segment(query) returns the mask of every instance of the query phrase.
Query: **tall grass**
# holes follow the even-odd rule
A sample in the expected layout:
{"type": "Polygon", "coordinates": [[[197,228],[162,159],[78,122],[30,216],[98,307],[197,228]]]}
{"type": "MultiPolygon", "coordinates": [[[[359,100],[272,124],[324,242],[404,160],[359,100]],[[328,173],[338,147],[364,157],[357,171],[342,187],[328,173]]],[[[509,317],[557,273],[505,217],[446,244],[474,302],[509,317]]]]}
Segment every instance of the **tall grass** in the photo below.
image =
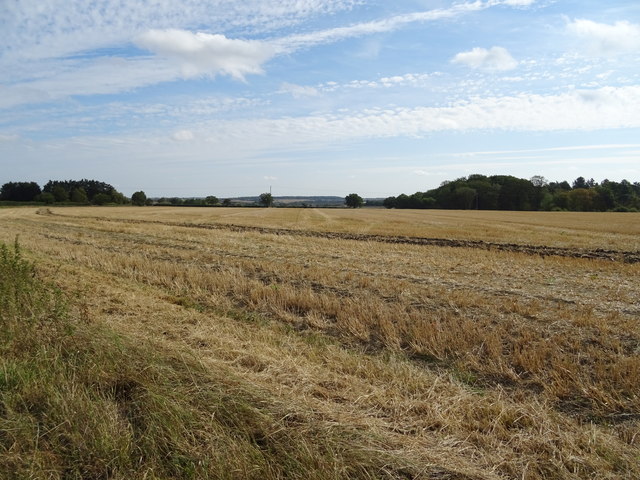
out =
{"type": "Polygon", "coordinates": [[[53,285],[40,277],[34,265],[25,259],[17,243],[12,247],[0,245],[0,479],[38,478],[92,479],[111,478],[234,478],[397,478],[412,471],[410,466],[379,451],[373,439],[337,426],[328,429],[305,413],[292,411],[227,371],[206,369],[192,358],[156,345],[143,345],[117,335],[103,326],[80,321],[75,318],[74,308],[53,285]]]}

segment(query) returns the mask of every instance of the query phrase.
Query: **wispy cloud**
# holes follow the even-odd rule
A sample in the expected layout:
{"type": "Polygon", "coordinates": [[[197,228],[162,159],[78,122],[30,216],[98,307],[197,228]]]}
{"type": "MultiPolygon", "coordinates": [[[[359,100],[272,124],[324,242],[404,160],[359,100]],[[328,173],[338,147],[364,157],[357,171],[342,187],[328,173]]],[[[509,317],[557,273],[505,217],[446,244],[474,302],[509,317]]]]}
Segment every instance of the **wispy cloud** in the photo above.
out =
{"type": "Polygon", "coordinates": [[[282,27],[294,25],[316,15],[330,14],[351,9],[359,0],[244,0],[240,2],[233,0],[182,0],[178,2],[171,0],[156,0],[152,2],[119,2],[115,4],[110,0],[50,0],[37,2],[27,1],[12,1],[0,10],[0,23],[3,27],[3,34],[0,38],[0,50],[7,57],[23,61],[27,60],[62,57],[96,49],[123,45],[135,37],[151,29],[189,29],[199,25],[215,25],[219,32],[235,29],[249,28],[253,30],[272,31],[282,27]]]}
{"type": "Polygon", "coordinates": [[[430,133],[448,131],[459,132],[479,130],[524,131],[542,132],[610,129],[617,128],[640,128],[640,117],[636,114],[640,109],[640,86],[614,88],[604,88],[593,90],[578,90],[556,95],[523,94],[512,96],[479,98],[462,102],[446,107],[429,107],[370,109],[348,113],[339,116],[335,114],[253,120],[241,120],[202,126],[202,136],[219,145],[226,145],[235,138],[244,138],[250,134],[254,148],[294,148],[306,144],[333,144],[337,141],[348,141],[368,138],[419,137],[430,133]]]}
{"type": "Polygon", "coordinates": [[[504,2],[486,1],[478,1],[455,4],[449,8],[429,10],[398,15],[374,21],[358,23],[348,26],[322,30],[304,34],[291,35],[271,42],[278,50],[284,53],[316,45],[336,42],[341,40],[379,33],[389,32],[413,23],[429,22],[457,17],[466,14],[479,11],[504,2]]]}

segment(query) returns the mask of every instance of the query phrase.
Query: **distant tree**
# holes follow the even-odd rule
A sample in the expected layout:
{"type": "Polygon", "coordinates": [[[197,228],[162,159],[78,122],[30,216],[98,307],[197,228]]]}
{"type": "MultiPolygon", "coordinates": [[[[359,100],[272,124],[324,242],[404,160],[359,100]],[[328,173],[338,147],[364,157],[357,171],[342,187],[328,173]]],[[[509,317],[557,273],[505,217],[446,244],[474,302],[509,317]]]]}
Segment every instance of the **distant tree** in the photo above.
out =
{"type": "Polygon", "coordinates": [[[207,196],[205,199],[205,204],[208,205],[215,205],[219,204],[219,199],[215,196],[207,196]]]}
{"type": "Polygon", "coordinates": [[[27,202],[34,201],[41,192],[40,186],[34,182],[7,182],[0,189],[0,200],[27,202]]]}
{"type": "Polygon", "coordinates": [[[576,178],[572,184],[572,188],[575,189],[584,189],[588,188],[587,183],[587,182],[584,177],[580,176],[581,177],[576,178]]]}
{"type": "Polygon", "coordinates": [[[572,211],[595,211],[599,210],[599,194],[595,189],[587,188],[577,188],[568,193],[568,208],[572,211]]]}
{"type": "Polygon", "coordinates": [[[345,203],[348,207],[353,208],[359,208],[363,206],[364,202],[364,200],[358,194],[354,193],[350,194],[345,197],[345,203]]]}
{"type": "MultiPolygon", "coordinates": [[[[51,193],[55,200],[55,202],[65,202],[69,201],[69,193],[65,188],[60,185],[55,185],[51,192],[51,193]]],[[[49,192],[44,192],[47,193],[49,192]]]]}
{"type": "Polygon", "coordinates": [[[273,204],[273,198],[271,193],[262,193],[259,197],[259,202],[262,206],[267,207],[271,207],[273,204]]]}
{"type": "Polygon", "coordinates": [[[75,188],[71,191],[70,200],[75,203],[88,203],[88,198],[86,193],[84,189],[80,187],[81,188],[75,188]]]}
{"type": "Polygon", "coordinates": [[[550,182],[548,186],[549,190],[551,193],[555,193],[559,191],[567,191],[571,190],[571,186],[567,181],[563,181],[561,182],[550,182]]]}
{"type": "Polygon", "coordinates": [[[477,193],[476,190],[467,186],[462,186],[455,189],[454,194],[454,204],[455,208],[460,209],[473,209],[475,201],[477,197],[477,193]]]}
{"type": "Polygon", "coordinates": [[[142,191],[138,191],[132,194],[131,200],[132,204],[136,206],[143,206],[146,204],[147,198],[146,194],[142,191]]]}
{"type": "Polygon", "coordinates": [[[538,175],[531,177],[530,181],[533,185],[535,187],[544,187],[548,185],[549,183],[545,177],[543,176],[538,175]]]}
{"type": "Polygon", "coordinates": [[[411,205],[411,200],[409,196],[403,193],[399,195],[398,195],[395,200],[395,208],[402,209],[407,209],[412,208],[411,205]]]}
{"type": "Polygon", "coordinates": [[[223,200],[222,205],[226,207],[232,206],[231,205],[231,199],[227,198],[223,200]]]}
{"type": "Polygon", "coordinates": [[[384,199],[383,204],[384,207],[389,209],[396,208],[397,204],[397,200],[395,196],[391,196],[384,199]]]}
{"type": "MultiPolygon", "coordinates": [[[[99,194],[103,194],[109,197],[109,202],[118,203],[126,203],[126,198],[112,186],[106,183],[94,180],[81,179],[83,180],[67,180],[63,181],[57,180],[51,180],[43,187],[43,191],[54,194],[54,196],[61,195],[61,190],[66,191],[70,199],[74,190],[78,189],[82,189],[87,199],[82,203],[91,202],[96,203],[95,196],[99,194]]],[[[105,201],[103,196],[101,201],[105,201]]]]}
{"type": "Polygon", "coordinates": [[[96,205],[104,205],[111,202],[112,200],[111,196],[109,194],[103,193],[97,193],[93,198],[92,202],[96,205]]]}
{"type": "Polygon", "coordinates": [[[125,195],[118,191],[114,189],[110,192],[110,194],[113,202],[119,204],[124,204],[129,202],[129,201],[125,196],[125,195]]]}
{"type": "Polygon", "coordinates": [[[551,193],[545,192],[542,197],[540,203],[540,210],[547,211],[551,211],[556,206],[554,202],[554,197],[551,193]]]}
{"type": "Polygon", "coordinates": [[[44,192],[40,194],[36,197],[36,201],[42,202],[46,204],[52,204],[56,202],[56,198],[55,198],[54,194],[48,192],[44,192]]]}

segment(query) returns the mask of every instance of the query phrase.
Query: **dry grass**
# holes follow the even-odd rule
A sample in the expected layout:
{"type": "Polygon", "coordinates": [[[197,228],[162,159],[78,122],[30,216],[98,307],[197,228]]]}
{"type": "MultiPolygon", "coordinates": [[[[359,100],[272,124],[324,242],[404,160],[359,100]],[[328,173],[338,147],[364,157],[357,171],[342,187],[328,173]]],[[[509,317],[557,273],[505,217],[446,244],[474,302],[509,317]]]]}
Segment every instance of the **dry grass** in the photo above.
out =
{"type": "MultiPolygon", "coordinates": [[[[391,455],[387,476],[402,478],[640,478],[640,324],[639,264],[539,256],[466,248],[433,247],[190,227],[176,224],[231,224],[309,230],[455,238],[571,247],[638,250],[638,223],[635,214],[591,214],[468,212],[394,212],[384,211],[145,208],[53,209],[54,215],[36,215],[34,210],[0,210],[0,240],[11,242],[16,235],[67,292],[77,296],[82,315],[125,336],[197,357],[206,370],[237,376],[266,405],[277,403],[288,418],[297,418],[285,428],[348,435],[361,449],[391,455]]],[[[348,457],[364,465],[380,477],[385,469],[374,462],[348,457]]]]}
{"type": "MultiPolygon", "coordinates": [[[[220,224],[258,226],[330,232],[415,236],[554,246],[561,247],[596,248],[633,251],[640,251],[640,213],[558,212],[512,212],[490,211],[422,210],[350,209],[286,209],[153,207],[144,209],[137,208],[103,207],[94,214],[106,218],[169,221],[175,221],[196,224],[220,224]]],[[[65,215],[86,216],[86,209],[80,208],[64,208],[65,215]]]]}

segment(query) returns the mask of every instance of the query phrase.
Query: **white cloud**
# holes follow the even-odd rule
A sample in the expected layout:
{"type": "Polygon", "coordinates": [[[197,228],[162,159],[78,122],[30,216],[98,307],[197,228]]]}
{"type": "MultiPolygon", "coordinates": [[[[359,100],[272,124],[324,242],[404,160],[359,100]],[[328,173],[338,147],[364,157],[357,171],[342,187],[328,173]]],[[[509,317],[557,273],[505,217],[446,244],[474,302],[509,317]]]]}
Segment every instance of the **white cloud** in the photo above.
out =
{"type": "Polygon", "coordinates": [[[192,140],[196,137],[195,136],[193,132],[189,130],[181,130],[174,132],[172,136],[170,137],[174,140],[179,141],[188,141],[192,140]]]}
{"type": "Polygon", "coordinates": [[[537,1],[535,0],[502,0],[501,4],[509,6],[529,6],[535,3],[537,1]]]}
{"type": "Polygon", "coordinates": [[[576,19],[568,24],[568,30],[579,38],[584,42],[584,46],[589,53],[599,56],[608,56],[631,52],[640,52],[640,25],[631,23],[627,21],[619,21],[612,25],[592,21],[584,19],[576,19]]]}
{"type": "Polygon", "coordinates": [[[432,132],[445,131],[493,130],[514,131],[559,131],[596,130],[618,128],[640,128],[640,86],[615,88],[609,87],[593,90],[577,90],[557,95],[524,94],[512,96],[480,98],[458,103],[447,107],[426,107],[364,110],[358,113],[347,113],[342,116],[328,115],[232,122],[212,125],[209,136],[210,141],[224,145],[231,138],[252,135],[252,147],[258,148],[278,145],[279,148],[309,143],[332,143],[340,139],[344,140],[406,136],[421,136],[432,132]]]}
{"type": "Polygon", "coordinates": [[[171,29],[167,30],[149,30],[136,38],[136,44],[159,55],[178,61],[181,66],[183,75],[189,77],[205,74],[214,76],[218,74],[226,74],[238,79],[243,79],[246,74],[258,74],[264,72],[260,66],[276,54],[273,48],[263,42],[231,39],[219,34],[193,33],[184,30],[171,29]]]}
{"type": "MultiPolygon", "coordinates": [[[[114,94],[180,78],[226,75],[242,80],[248,75],[262,73],[264,64],[276,55],[291,53],[302,48],[398,29],[408,24],[454,18],[506,3],[498,0],[477,1],[455,4],[448,8],[409,13],[364,23],[261,41],[228,38],[224,34],[194,33],[185,29],[205,24],[220,31],[250,29],[253,34],[299,23],[318,14],[332,14],[352,8],[360,0],[248,0],[244,2],[216,0],[216,9],[205,0],[186,0],[182,2],[155,0],[152,7],[144,2],[130,2],[116,9],[106,0],[98,0],[90,5],[80,0],[50,0],[46,2],[19,2],[9,9],[0,9],[0,24],[8,27],[0,38],[0,83],[6,83],[0,96],[0,109],[22,104],[54,101],[75,95],[114,94]],[[91,55],[96,48],[125,47],[133,40],[138,46],[153,52],[155,56],[127,56],[123,58],[91,55]]],[[[314,91],[298,89],[289,93],[296,95],[312,95],[314,91]]]]}
{"type": "Polygon", "coordinates": [[[373,80],[353,80],[349,82],[341,84],[334,81],[330,81],[319,85],[317,88],[324,92],[334,92],[341,89],[387,88],[410,87],[423,87],[429,84],[435,78],[441,76],[441,72],[428,73],[430,74],[420,73],[410,73],[388,77],[383,77],[373,80]]]}
{"type": "Polygon", "coordinates": [[[281,85],[280,92],[290,94],[297,99],[305,97],[313,97],[319,95],[319,91],[314,87],[297,85],[286,82],[281,85]]]}
{"type": "Polygon", "coordinates": [[[151,1],[73,0],[23,1],[10,0],[2,3],[0,10],[0,23],[3,27],[3,34],[0,38],[0,51],[18,60],[63,57],[92,49],[124,44],[134,37],[150,29],[165,29],[169,28],[188,29],[198,25],[213,25],[224,31],[250,28],[255,31],[270,31],[287,26],[295,25],[315,15],[332,14],[351,9],[359,0],[226,0],[157,0],[151,1]]]}
{"type": "Polygon", "coordinates": [[[477,47],[469,51],[456,54],[451,63],[462,64],[474,69],[479,69],[489,71],[505,71],[513,69],[517,67],[518,63],[505,48],[495,46],[488,50],[477,47]]]}

